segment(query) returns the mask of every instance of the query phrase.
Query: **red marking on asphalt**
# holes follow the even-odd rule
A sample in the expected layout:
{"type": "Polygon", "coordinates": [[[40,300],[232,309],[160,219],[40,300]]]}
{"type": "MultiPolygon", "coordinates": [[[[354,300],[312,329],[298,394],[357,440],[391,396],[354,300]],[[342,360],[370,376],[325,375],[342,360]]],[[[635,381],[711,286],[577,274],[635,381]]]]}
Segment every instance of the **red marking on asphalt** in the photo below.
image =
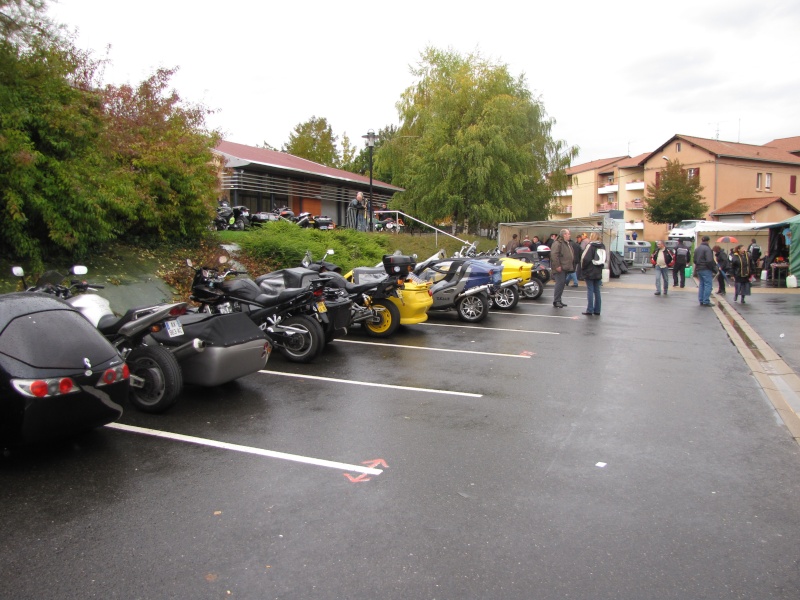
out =
{"type": "MultiPolygon", "coordinates": [[[[384,459],[374,459],[370,460],[361,462],[366,466],[374,469],[378,467],[388,468],[388,465],[384,459]]],[[[343,473],[344,476],[348,478],[350,482],[355,483],[371,481],[365,472],[355,477],[347,473],[343,473]]]]}
{"type": "Polygon", "coordinates": [[[535,353],[531,351],[524,351],[519,354],[521,356],[526,356],[530,357],[535,355],[535,353]]]}

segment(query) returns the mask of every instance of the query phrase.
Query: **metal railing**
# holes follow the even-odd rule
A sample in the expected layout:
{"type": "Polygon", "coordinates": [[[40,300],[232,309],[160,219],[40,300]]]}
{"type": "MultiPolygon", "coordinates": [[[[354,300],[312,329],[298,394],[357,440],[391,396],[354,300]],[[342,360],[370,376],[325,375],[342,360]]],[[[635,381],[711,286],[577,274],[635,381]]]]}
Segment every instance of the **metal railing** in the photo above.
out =
{"type": "Polygon", "coordinates": [[[379,211],[373,211],[373,214],[393,214],[395,221],[400,221],[399,216],[401,215],[405,218],[410,220],[434,231],[436,244],[438,245],[438,234],[440,233],[457,241],[464,245],[469,245],[470,243],[430,224],[415,218],[408,214],[398,210],[381,210],[379,211]]]}

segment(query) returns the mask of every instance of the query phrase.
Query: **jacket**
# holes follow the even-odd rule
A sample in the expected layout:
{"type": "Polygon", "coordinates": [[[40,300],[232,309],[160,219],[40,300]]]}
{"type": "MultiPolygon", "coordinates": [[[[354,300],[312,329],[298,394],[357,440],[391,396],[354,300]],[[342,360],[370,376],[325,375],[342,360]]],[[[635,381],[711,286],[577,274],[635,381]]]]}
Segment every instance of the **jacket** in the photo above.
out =
{"type": "Polygon", "coordinates": [[[676,266],[685,267],[691,262],[691,253],[690,249],[682,245],[680,245],[675,249],[674,256],[676,266]]]}
{"type": "Polygon", "coordinates": [[[597,255],[597,249],[605,249],[605,246],[599,241],[595,241],[589,243],[583,253],[580,261],[582,272],[584,279],[593,280],[598,280],[602,279],[602,271],[605,266],[604,264],[596,265],[592,262],[597,255]]]}
{"type": "Polygon", "coordinates": [[[571,245],[560,236],[558,236],[551,246],[551,254],[550,259],[552,272],[557,272],[559,265],[563,272],[570,272],[574,271],[574,259],[571,245]]]}
{"type": "Polygon", "coordinates": [[[716,268],[716,264],[713,253],[707,242],[703,242],[695,249],[694,263],[698,271],[710,270],[715,272],[716,268]]]}
{"type": "Polygon", "coordinates": [[[727,273],[730,271],[731,265],[726,251],[722,250],[720,252],[716,253],[716,257],[718,266],[720,271],[727,273]]]}
{"type": "Polygon", "coordinates": [[[573,252],[573,270],[577,270],[577,266],[581,263],[581,247],[576,241],[571,240],[569,242],[573,252]]]}
{"type": "Polygon", "coordinates": [[[651,258],[651,262],[654,266],[657,264],[659,252],[664,252],[664,261],[667,267],[671,266],[673,262],[674,258],[673,254],[667,248],[661,249],[656,246],[656,250],[652,253],[651,258]]]}
{"type": "Polygon", "coordinates": [[[754,273],[752,257],[747,251],[742,251],[741,255],[738,253],[734,254],[731,263],[731,271],[732,275],[741,281],[747,280],[754,273]]]}

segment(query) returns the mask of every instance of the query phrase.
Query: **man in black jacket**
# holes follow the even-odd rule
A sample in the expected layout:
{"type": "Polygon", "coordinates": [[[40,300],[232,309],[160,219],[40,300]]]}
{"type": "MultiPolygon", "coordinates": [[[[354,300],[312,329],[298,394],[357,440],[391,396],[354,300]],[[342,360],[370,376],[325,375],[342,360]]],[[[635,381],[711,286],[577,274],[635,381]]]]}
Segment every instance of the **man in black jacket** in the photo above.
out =
{"type": "Polygon", "coordinates": [[[691,262],[691,253],[687,243],[679,241],[674,253],[673,283],[674,287],[685,288],[685,269],[691,262]]]}
{"type": "Polygon", "coordinates": [[[694,258],[695,271],[699,280],[698,293],[698,299],[701,306],[713,306],[710,299],[713,277],[717,270],[716,262],[712,251],[708,243],[710,239],[708,236],[703,236],[701,244],[696,248],[694,258]]]}

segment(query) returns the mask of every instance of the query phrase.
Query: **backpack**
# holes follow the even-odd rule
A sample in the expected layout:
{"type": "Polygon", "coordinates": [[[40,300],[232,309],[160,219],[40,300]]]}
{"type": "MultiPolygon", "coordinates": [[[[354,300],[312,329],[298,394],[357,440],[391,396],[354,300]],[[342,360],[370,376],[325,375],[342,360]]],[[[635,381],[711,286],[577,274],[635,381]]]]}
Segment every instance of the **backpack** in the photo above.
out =
{"type": "Polygon", "coordinates": [[[593,264],[599,266],[604,266],[606,261],[606,250],[602,248],[597,248],[595,254],[595,258],[591,259],[593,264]]]}

